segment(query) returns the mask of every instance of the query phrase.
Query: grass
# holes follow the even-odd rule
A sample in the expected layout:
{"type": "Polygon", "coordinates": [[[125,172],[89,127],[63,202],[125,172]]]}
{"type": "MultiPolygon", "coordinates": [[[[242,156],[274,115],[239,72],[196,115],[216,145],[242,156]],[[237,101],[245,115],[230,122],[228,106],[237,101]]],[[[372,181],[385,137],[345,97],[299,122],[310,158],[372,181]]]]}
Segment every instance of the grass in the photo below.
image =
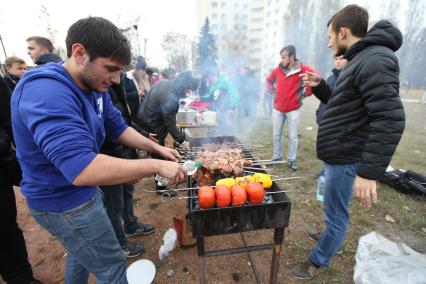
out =
{"type": "MultiPolygon", "coordinates": [[[[378,182],[379,203],[369,209],[362,207],[356,202],[351,202],[350,210],[351,214],[350,227],[347,236],[343,255],[335,257],[331,267],[309,283],[352,283],[353,268],[355,264],[355,256],[358,240],[363,235],[374,230],[388,238],[394,241],[401,241],[421,253],[426,253],[426,200],[425,196],[406,195],[378,182]],[[395,223],[385,221],[385,215],[389,215],[394,219],[395,223]]],[[[289,229],[290,235],[285,245],[287,246],[293,262],[288,265],[284,264],[285,260],[281,261],[280,271],[287,270],[296,262],[307,255],[314,245],[304,235],[304,231],[309,228],[323,229],[322,204],[315,199],[316,189],[316,177],[322,166],[322,162],[316,158],[316,142],[317,126],[315,122],[315,111],[319,102],[314,98],[307,98],[302,109],[299,137],[298,163],[300,170],[294,173],[285,165],[273,165],[271,173],[282,176],[303,176],[303,179],[290,181],[282,184],[290,190],[289,195],[293,203],[289,229]]],[[[406,119],[406,128],[404,134],[391,163],[394,168],[409,169],[419,173],[426,174],[426,123],[426,105],[418,103],[405,103],[406,119]]],[[[265,154],[259,155],[258,159],[266,159],[272,157],[272,129],[270,119],[258,119],[255,125],[251,124],[251,128],[243,128],[237,135],[243,143],[264,145],[265,154]]],[[[284,158],[287,150],[287,136],[284,140],[284,158]]]]}

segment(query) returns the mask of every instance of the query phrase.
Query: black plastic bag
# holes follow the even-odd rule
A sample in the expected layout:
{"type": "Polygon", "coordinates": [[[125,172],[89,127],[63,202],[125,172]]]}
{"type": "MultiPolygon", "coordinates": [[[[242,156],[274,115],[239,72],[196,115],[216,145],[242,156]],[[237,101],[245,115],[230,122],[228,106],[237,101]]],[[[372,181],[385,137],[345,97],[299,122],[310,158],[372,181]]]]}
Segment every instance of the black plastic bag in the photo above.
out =
{"type": "Polygon", "coordinates": [[[393,170],[395,171],[386,172],[383,177],[380,181],[392,187],[401,192],[411,194],[419,194],[426,195],[426,175],[419,174],[409,170],[405,171],[399,170],[393,170]]]}

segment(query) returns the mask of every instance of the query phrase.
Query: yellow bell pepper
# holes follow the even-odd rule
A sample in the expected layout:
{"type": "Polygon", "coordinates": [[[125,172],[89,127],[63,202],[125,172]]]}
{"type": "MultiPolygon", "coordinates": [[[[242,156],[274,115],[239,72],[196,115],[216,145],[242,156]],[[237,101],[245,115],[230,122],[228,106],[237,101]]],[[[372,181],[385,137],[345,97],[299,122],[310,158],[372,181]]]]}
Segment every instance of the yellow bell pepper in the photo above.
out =
{"type": "Polygon", "coordinates": [[[257,173],[253,175],[254,180],[257,182],[262,183],[265,189],[268,189],[272,187],[272,180],[271,176],[263,173],[257,173]]]}
{"type": "Polygon", "coordinates": [[[236,177],[235,179],[235,183],[241,186],[245,189],[247,189],[248,184],[249,182],[253,182],[255,181],[253,177],[251,176],[244,176],[242,177],[236,177]]]}
{"type": "Polygon", "coordinates": [[[217,186],[221,185],[225,185],[226,187],[230,188],[237,183],[235,181],[233,178],[225,178],[223,179],[219,179],[216,183],[215,185],[217,186]]]}

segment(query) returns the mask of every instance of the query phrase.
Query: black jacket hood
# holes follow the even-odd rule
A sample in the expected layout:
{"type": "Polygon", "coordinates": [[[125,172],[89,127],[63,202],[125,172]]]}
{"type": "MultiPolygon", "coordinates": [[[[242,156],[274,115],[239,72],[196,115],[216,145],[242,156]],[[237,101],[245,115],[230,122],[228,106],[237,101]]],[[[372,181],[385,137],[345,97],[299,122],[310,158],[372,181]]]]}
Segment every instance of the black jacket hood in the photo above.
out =
{"type": "Polygon", "coordinates": [[[42,54],[37,60],[35,63],[37,65],[43,65],[52,62],[54,62],[58,63],[63,61],[61,57],[60,58],[57,54],[51,53],[45,53],[47,54],[42,54]]]}
{"type": "Polygon", "coordinates": [[[386,20],[381,20],[374,25],[366,34],[361,40],[354,44],[351,48],[347,50],[344,56],[346,59],[351,60],[358,52],[367,47],[373,45],[379,45],[384,46],[389,48],[394,52],[398,50],[401,46],[403,42],[403,37],[401,31],[393,25],[393,24],[386,20]]]}

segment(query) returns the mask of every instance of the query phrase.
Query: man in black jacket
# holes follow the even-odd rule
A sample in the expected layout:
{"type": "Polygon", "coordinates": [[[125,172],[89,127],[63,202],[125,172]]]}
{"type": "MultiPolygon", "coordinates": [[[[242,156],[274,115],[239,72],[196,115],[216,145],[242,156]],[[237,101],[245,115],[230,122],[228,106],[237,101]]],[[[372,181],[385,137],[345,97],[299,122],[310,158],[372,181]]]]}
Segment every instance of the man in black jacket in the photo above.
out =
{"type": "MultiPolygon", "coordinates": [[[[149,94],[144,99],[139,109],[138,116],[140,122],[143,129],[149,132],[157,135],[160,145],[164,145],[166,136],[169,134],[173,137],[175,141],[183,147],[188,147],[189,145],[187,141],[185,141],[185,133],[181,132],[176,125],[176,117],[179,107],[179,99],[185,97],[190,90],[195,90],[198,86],[198,80],[192,76],[191,71],[184,71],[177,76],[175,80],[160,80],[153,86],[149,94]]],[[[156,185],[157,193],[162,194],[167,188],[167,182],[159,176],[156,176],[156,185]]],[[[174,196],[176,195],[176,191],[170,191],[169,193],[174,196]]],[[[153,158],[163,159],[157,155],[153,155],[153,158]]]]}
{"type": "Polygon", "coordinates": [[[27,48],[28,52],[27,53],[31,58],[36,65],[42,65],[46,64],[50,62],[61,62],[64,60],[57,55],[53,53],[54,48],[52,42],[48,39],[44,37],[36,36],[32,36],[27,39],[27,48]]]}
{"type": "Polygon", "coordinates": [[[293,277],[301,279],[310,279],[329,265],[331,258],[342,248],[349,221],[349,207],[352,191],[361,204],[368,207],[377,202],[376,180],[384,174],[400,140],[405,126],[405,115],[399,94],[399,68],[398,61],[394,53],[402,44],[402,33],[388,21],[380,21],[367,32],[368,22],[368,11],[356,5],[348,5],[332,17],[328,25],[329,46],[336,56],[344,55],[348,62],[341,72],[332,93],[323,79],[311,72],[301,75],[305,85],[311,87],[314,94],[327,105],[319,126],[317,142],[317,155],[325,164],[326,189],[324,203],[325,228],[316,246],[311,252],[307,260],[296,265],[291,271],[293,277]]]}
{"type": "Polygon", "coordinates": [[[8,57],[5,62],[8,73],[4,78],[0,76],[0,225],[0,276],[8,283],[41,283],[33,277],[33,272],[29,261],[24,237],[22,232],[17,223],[17,210],[13,185],[18,186],[22,177],[21,170],[15,154],[11,124],[10,99],[16,84],[25,71],[22,69],[25,64],[24,60],[14,57],[8,57]],[[16,68],[15,64],[22,65],[21,68],[16,68]],[[20,72],[15,72],[15,68],[20,72]]]}
{"type": "MultiPolygon", "coordinates": [[[[138,244],[127,239],[128,236],[143,235],[147,235],[153,233],[155,229],[155,225],[139,223],[137,218],[134,214],[133,205],[133,199],[134,185],[127,183],[115,185],[99,186],[104,194],[104,204],[118,241],[126,257],[130,258],[138,256],[144,252],[144,248],[142,244],[138,244]]],[[[124,89],[121,84],[113,84],[107,89],[113,104],[120,112],[125,122],[146,137],[153,139],[149,134],[134,123],[131,119],[124,89]]],[[[114,140],[110,136],[106,136],[105,141],[101,149],[101,153],[115,157],[126,159],[138,159],[136,151],[121,144],[114,140]]]]}

